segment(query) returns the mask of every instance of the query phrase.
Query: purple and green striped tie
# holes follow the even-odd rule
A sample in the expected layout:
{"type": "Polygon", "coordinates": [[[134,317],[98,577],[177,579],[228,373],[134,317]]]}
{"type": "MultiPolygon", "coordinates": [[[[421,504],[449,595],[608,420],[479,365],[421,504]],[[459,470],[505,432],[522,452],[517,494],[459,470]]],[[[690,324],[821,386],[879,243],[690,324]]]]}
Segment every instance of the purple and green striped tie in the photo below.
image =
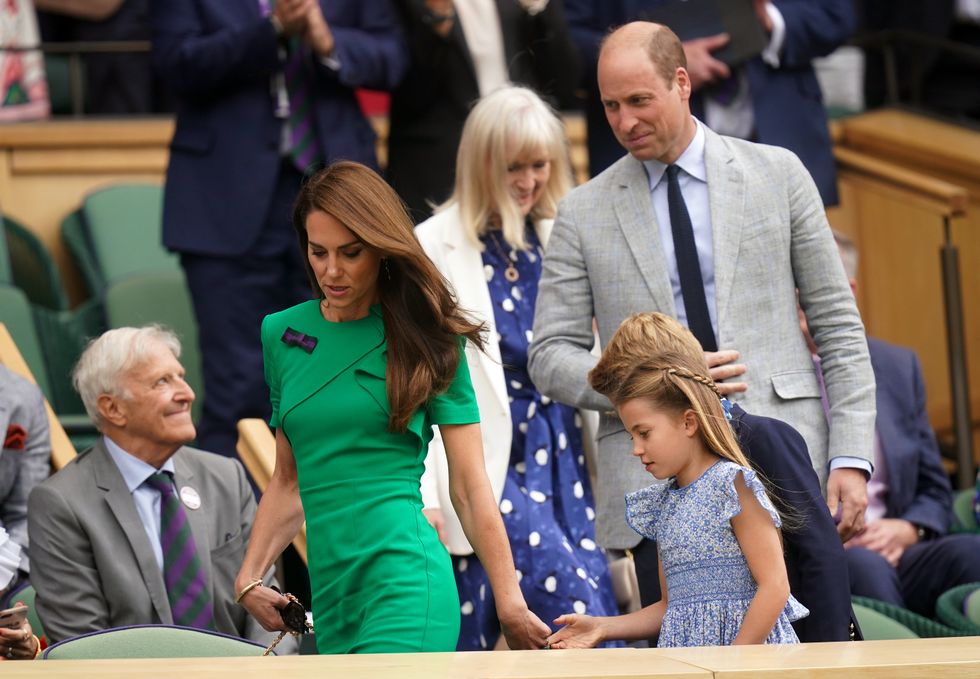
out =
{"type": "Polygon", "coordinates": [[[309,171],[322,160],[317,139],[316,121],[314,116],[312,87],[313,79],[309,73],[307,64],[308,52],[298,38],[290,40],[288,56],[284,68],[284,78],[290,106],[289,116],[287,120],[289,127],[289,154],[298,170],[305,173],[309,171]]]}
{"type": "Polygon", "coordinates": [[[204,629],[214,629],[213,607],[205,576],[197,551],[190,524],[181,501],[176,494],[170,474],[166,472],[158,472],[148,477],[146,484],[161,493],[161,516],[160,539],[164,562],[163,572],[174,623],[180,625],[204,629]]]}

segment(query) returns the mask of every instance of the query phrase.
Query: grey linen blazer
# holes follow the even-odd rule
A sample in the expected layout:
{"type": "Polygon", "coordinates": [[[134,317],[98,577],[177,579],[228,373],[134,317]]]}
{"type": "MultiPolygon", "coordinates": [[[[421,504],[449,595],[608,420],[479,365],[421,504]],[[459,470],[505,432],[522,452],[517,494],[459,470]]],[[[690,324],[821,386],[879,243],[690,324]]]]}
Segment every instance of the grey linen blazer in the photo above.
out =
{"type": "MultiPolygon", "coordinates": [[[[73,636],[113,627],[142,624],[174,624],[163,577],[145,529],[123,478],[101,440],[35,489],[29,497],[29,531],[32,548],[31,580],[37,592],[36,608],[51,643],[73,636]]],[[[276,636],[263,630],[245,610],[234,603],[234,584],[251,531],[257,502],[239,461],[183,446],[173,455],[176,488],[191,487],[198,492],[202,504],[197,510],[185,508],[212,594],[216,631],[268,644],[276,636]]]]}
{"type": "MultiPolygon", "coordinates": [[[[821,484],[826,484],[829,458],[845,455],[871,459],[875,410],[875,385],[862,324],[815,185],[797,156],[784,149],[720,136],[706,128],[705,156],[713,237],[719,348],[738,350],[747,368],[748,391],[734,398],[750,412],[787,421],[803,435],[821,484]],[[798,325],[796,287],[820,355],[830,406],[830,427],[826,419],[812,360],[798,325]]],[[[589,351],[593,343],[592,320],[597,322],[600,340],[604,346],[624,319],[632,313],[654,311],[677,315],[645,171],[641,163],[628,155],[592,180],[570,192],[562,201],[543,264],[529,363],[531,378],[542,392],[559,401],[602,411],[598,434],[597,535],[604,547],[622,549],[634,547],[641,538],[624,523],[624,494],[650,484],[654,480],[631,455],[631,444],[609,401],[588,387],[587,374],[597,360],[589,351]]]]}

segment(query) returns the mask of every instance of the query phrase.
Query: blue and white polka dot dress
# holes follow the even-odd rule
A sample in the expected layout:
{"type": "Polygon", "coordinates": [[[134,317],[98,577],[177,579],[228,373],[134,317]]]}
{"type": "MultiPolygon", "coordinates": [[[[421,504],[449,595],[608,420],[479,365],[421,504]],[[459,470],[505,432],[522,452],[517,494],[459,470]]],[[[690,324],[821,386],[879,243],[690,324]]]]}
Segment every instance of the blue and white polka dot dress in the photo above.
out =
{"type": "MultiPolygon", "coordinates": [[[[533,228],[527,227],[526,237],[531,245],[530,251],[512,251],[499,233],[484,236],[483,261],[494,312],[511,407],[513,430],[511,457],[500,505],[524,596],[531,610],[547,624],[560,614],[571,612],[605,615],[617,614],[605,553],[595,543],[593,501],[584,458],[579,417],[573,408],[552,401],[537,391],[527,373],[527,359],[541,268],[541,247],[533,228]],[[520,273],[516,281],[508,281],[504,274],[509,263],[520,273]]],[[[492,649],[500,633],[491,589],[484,570],[474,556],[453,558],[461,606],[460,650],[492,649]]]]}

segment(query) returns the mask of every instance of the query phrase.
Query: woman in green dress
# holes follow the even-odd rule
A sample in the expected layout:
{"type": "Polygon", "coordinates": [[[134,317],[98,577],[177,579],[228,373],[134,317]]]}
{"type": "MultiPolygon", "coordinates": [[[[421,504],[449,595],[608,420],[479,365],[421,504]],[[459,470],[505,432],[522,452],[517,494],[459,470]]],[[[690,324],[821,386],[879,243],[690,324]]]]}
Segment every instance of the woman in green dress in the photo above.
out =
{"type": "Polygon", "coordinates": [[[423,514],[419,482],[433,425],[438,425],[447,451],[454,504],[466,534],[489,573],[499,614],[510,648],[543,648],[549,629],[527,607],[517,581],[506,534],[485,472],[477,408],[462,347],[466,339],[481,347],[483,327],[467,319],[458,308],[443,279],[422,251],[399,197],[374,171],[355,163],[339,161],[311,178],[300,191],[293,218],[316,298],[265,318],[261,332],[276,435],[276,469],[259,505],[251,539],[236,585],[242,603],[267,630],[283,629],[278,611],[287,600],[259,580],[307,520],[309,566],[317,644],[320,653],[451,651],[456,647],[461,613],[449,556],[423,514]]]}

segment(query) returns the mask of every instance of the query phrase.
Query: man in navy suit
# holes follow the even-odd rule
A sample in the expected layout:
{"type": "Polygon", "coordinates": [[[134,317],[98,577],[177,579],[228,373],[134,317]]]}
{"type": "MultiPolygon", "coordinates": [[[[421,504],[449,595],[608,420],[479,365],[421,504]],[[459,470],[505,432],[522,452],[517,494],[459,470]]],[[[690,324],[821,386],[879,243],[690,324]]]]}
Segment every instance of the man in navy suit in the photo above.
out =
{"type": "MultiPolygon", "coordinates": [[[[845,42],[854,31],[856,20],[852,0],[754,0],[759,20],[771,39],[766,51],[733,70],[712,55],[728,41],[724,34],[684,42],[693,87],[692,112],[716,132],[791,149],[800,158],[815,180],[825,205],[838,203],[834,161],[821,92],[811,62],[814,57],[826,55],[845,42]]],[[[582,55],[583,73],[588,93],[586,103],[590,168],[593,177],[624,155],[608,127],[596,87],[596,65],[600,40],[609,28],[646,17],[646,12],[676,0],[565,0],[566,13],[574,40],[582,55]]]]}
{"type": "Polygon", "coordinates": [[[176,128],[171,144],[164,199],[163,244],[180,254],[198,319],[204,374],[204,406],[197,439],[199,446],[227,455],[235,455],[237,419],[269,415],[268,393],[263,374],[259,329],[263,316],[309,298],[310,287],[290,223],[291,205],[304,175],[340,158],[376,166],[373,131],[357,104],[354,88],[392,89],[407,69],[407,53],[389,0],[154,0],[152,5],[153,57],[157,70],[178,96],[176,128]]]}
{"type": "MultiPolygon", "coordinates": [[[[866,529],[845,544],[852,594],[874,598],[929,616],[933,616],[936,596],[958,584],[980,581],[980,534],[946,535],[952,520],[952,495],[949,480],[943,468],[936,438],[928,420],[924,384],[919,361],[914,351],[868,337],[869,350],[876,381],[875,465],[868,487],[869,502],[865,519],[866,529]]],[[[852,241],[839,234],[835,235],[852,288],[856,288],[857,254],[852,241]]]]}

